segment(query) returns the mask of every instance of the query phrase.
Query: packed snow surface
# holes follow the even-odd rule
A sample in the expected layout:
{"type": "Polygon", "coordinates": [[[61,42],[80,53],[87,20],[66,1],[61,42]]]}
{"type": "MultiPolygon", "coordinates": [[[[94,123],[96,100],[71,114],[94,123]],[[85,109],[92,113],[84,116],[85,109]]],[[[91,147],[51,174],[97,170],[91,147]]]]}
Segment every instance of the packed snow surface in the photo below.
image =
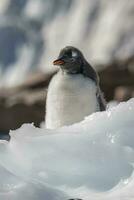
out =
{"type": "Polygon", "coordinates": [[[134,199],[134,179],[133,174],[134,170],[133,166],[134,162],[134,99],[132,99],[126,103],[122,103],[104,112],[95,113],[89,116],[83,121],[80,123],[65,127],[53,130],[48,130],[44,128],[36,128],[32,125],[25,124],[20,129],[10,132],[11,138],[10,142],[2,141],[0,143],[0,200],[54,200],[66,200],[70,198],[80,198],[84,200],[120,200],[130,200],[134,199]]]}

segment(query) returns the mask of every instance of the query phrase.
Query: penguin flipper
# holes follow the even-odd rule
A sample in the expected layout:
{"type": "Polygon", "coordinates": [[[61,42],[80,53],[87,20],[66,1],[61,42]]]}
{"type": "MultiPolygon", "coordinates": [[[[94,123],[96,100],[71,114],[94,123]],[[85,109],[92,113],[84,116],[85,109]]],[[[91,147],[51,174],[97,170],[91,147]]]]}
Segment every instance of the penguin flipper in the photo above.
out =
{"type": "Polygon", "coordinates": [[[106,102],[102,92],[101,91],[99,86],[98,85],[97,93],[98,94],[96,94],[99,106],[100,111],[105,111],[106,109],[106,102]]]}
{"type": "Polygon", "coordinates": [[[85,60],[85,62],[84,62],[82,67],[83,69],[82,73],[83,73],[84,76],[89,78],[93,80],[96,84],[97,86],[99,82],[99,78],[96,72],[90,64],[85,60]]]}
{"type": "Polygon", "coordinates": [[[97,87],[97,92],[96,96],[99,104],[99,108],[101,112],[102,111],[106,110],[106,102],[99,86],[99,78],[96,72],[90,64],[85,60],[83,67],[83,75],[93,80],[95,83],[97,87]]]}

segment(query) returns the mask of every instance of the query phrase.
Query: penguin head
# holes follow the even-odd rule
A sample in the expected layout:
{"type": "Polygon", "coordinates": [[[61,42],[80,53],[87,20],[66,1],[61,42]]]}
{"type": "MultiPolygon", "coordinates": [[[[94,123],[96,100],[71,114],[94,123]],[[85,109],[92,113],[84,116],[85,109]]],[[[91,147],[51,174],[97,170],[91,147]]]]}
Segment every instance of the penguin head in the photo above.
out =
{"type": "Polygon", "coordinates": [[[80,73],[84,59],[84,58],[81,52],[76,48],[71,46],[68,46],[64,48],[60,51],[58,58],[52,63],[55,65],[61,66],[59,67],[64,71],[68,73],[74,74],[76,73],[80,73]]]}

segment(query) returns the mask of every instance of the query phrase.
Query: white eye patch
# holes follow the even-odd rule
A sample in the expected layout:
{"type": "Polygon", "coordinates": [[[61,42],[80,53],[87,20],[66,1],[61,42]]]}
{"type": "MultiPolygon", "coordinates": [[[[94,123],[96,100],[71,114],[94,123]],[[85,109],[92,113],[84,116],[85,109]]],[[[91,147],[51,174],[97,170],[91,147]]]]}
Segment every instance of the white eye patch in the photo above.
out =
{"type": "Polygon", "coordinates": [[[79,54],[75,51],[72,51],[72,57],[77,57],[78,55],[79,54]]]}

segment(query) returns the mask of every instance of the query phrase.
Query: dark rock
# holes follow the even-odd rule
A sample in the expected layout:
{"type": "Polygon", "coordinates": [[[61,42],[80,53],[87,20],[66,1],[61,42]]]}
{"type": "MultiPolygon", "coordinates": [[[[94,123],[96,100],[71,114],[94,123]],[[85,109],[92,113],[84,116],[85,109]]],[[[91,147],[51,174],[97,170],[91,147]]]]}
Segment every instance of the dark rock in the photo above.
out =
{"type": "Polygon", "coordinates": [[[102,90],[104,93],[107,101],[113,99],[114,92],[116,88],[116,87],[121,86],[126,86],[130,88],[134,91],[134,56],[133,56],[129,58],[124,60],[116,60],[108,65],[104,66],[100,66],[104,69],[99,72],[101,86],[102,90]]]}
{"type": "Polygon", "coordinates": [[[16,129],[20,127],[23,123],[33,123],[36,125],[34,126],[39,126],[42,121],[44,121],[45,111],[45,102],[47,91],[48,82],[50,81],[52,74],[45,75],[43,74],[37,74],[30,77],[25,83],[20,86],[12,88],[2,88],[0,91],[0,132],[2,133],[6,133],[10,130],[16,129]]]}
{"type": "MultiPolygon", "coordinates": [[[[45,114],[45,101],[47,92],[47,88],[50,80],[54,73],[45,75],[41,73],[37,73],[30,76],[22,85],[12,88],[6,88],[0,89],[0,133],[7,132],[11,129],[16,129],[20,127],[24,123],[34,123],[38,127],[43,120],[44,122],[45,114]]],[[[134,91],[134,73],[133,69],[134,61],[134,56],[133,58],[122,61],[117,60],[117,61],[105,66],[106,65],[102,66],[103,70],[99,72],[100,78],[101,87],[104,92],[107,101],[112,99],[114,91],[117,86],[130,86],[134,91]]]]}

